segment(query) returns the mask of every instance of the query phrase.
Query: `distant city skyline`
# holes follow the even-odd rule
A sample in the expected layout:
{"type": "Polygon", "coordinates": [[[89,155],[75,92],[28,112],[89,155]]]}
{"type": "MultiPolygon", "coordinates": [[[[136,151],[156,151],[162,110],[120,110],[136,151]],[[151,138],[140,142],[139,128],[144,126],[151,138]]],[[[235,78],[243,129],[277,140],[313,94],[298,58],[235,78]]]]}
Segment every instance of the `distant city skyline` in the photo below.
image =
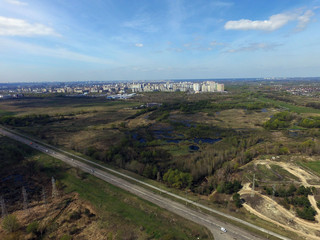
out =
{"type": "Polygon", "coordinates": [[[46,0],[0,0],[0,82],[80,81],[147,80],[181,79],[255,78],[278,77],[320,77],[320,0],[303,1],[299,0],[244,1],[204,0],[195,1],[171,0],[140,0],[136,1],[114,0],[93,0],[89,1],[61,0],[52,1],[46,0]]]}

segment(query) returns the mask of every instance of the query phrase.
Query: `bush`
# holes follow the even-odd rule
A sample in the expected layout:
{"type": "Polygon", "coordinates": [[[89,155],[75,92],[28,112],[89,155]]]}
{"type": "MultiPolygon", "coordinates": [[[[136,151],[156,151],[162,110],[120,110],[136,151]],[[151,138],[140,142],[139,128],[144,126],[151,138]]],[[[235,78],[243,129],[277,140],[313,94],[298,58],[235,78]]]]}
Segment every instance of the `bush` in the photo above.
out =
{"type": "Polygon", "coordinates": [[[177,239],[175,235],[171,233],[169,233],[163,236],[163,240],[176,240],[177,239]]]}
{"type": "Polygon", "coordinates": [[[27,233],[32,233],[37,234],[38,230],[39,224],[37,221],[33,221],[35,222],[30,223],[27,227],[26,229],[27,233]]]}
{"type": "Polygon", "coordinates": [[[71,236],[66,234],[67,235],[63,235],[60,239],[61,240],[70,240],[73,238],[71,236]]]}
{"type": "Polygon", "coordinates": [[[294,206],[305,207],[311,207],[311,204],[308,198],[306,196],[296,197],[298,196],[294,197],[293,197],[291,201],[293,202],[291,202],[294,206]]]}
{"type": "Polygon", "coordinates": [[[191,175],[192,174],[182,172],[178,170],[169,169],[164,175],[163,178],[163,180],[169,184],[171,186],[177,188],[188,188],[191,186],[193,179],[191,175]]]}
{"type": "Polygon", "coordinates": [[[69,218],[72,222],[72,220],[77,220],[81,218],[81,212],[79,211],[74,211],[70,214],[69,218]]]}
{"type": "Polygon", "coordinates": [[[239,193],[235,193],[233,196],[233,200],[235,204],[235,205],[237,208],[241,208],[242,207],[242,203],[240,198],[240,194],[239,193]]]}
{"type": "Polygon", "coordinates": [[[312,195],[312,191],[310,187],[308,187],[300,186],[297,190],[297,195],[304,195],[306,198],[308,195],[312,195]]]}
{"type": "Polygon", "coordinates": [[[320,126],[320,120],[316,118],[304,118],[306,119],[302,119],[299,123],[299,127],[300,126],[307,128],[319,128],[320,126]]]}
{"type": "Polygon", "coordinates": [[[308,220],[313,221],[315,220],[314,216],[316,215],[316,211],[311,207],[304,207],[303,210],[297,210],[297,215],[301,218],[308,220]]]}
{"type": "Polygon", "coordinates": [[[289,127],[291,122],[294,118],[293,114],[290,113],[286,111],[285,112],[281,112],[274,115],[271,119],[264,123],[264,127],[267,129],[272,130],[281,129],[289,127]]]}
{"type": "Polygon", "coordinates": [[[226,182],[219,184],[217,188],[217,192],[221,193],[232,194],[238,192],[242,187],[241,182],[236,180],[232,181],[234,182],[226,182]]]}
{"type": "Polygon", "coordinates": [[[273,193],[273,189],[270,187],[265,186],[264,189],[265,190],[267,195],[272,195],[273,193]]]}
{"type": "Polygon", "coordinates": [[[5,231],[6,229],[6,231],[11,233],[17,231],[20,227],[20,225],[16,217],[16,216],[9,214],[11,215],[7,215],[4,219],[2,223],[2,226],[5,231]]]}

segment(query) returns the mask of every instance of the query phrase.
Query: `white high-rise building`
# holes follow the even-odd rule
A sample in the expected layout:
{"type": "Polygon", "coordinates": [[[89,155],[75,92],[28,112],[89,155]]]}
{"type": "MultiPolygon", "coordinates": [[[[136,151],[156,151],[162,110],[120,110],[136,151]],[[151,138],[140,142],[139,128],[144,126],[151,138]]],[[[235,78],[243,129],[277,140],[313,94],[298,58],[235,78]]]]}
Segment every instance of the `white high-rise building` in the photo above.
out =
{"type": "Polygon", "coordinates": [[[217,91],[224,91],[224,84],[217,84],[217,91]]]}
{"type": "Polygon", "coordinates": [[[200,84],[198,83],[194,83],[193,85],[193,89],[195,92],[199,92],[200,90],[200,84]]]}

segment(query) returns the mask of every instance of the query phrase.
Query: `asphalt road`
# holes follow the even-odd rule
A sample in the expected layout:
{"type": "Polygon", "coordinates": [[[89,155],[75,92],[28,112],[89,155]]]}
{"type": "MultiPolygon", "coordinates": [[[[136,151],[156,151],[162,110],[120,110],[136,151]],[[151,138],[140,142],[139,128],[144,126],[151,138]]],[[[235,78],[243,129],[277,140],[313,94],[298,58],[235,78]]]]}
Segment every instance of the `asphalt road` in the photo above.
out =
{"type": "Polygon", "coordinates": [[[18,141],[28,145],[40,151],[58,159],[74,167],[76,167],[97,177],[109,183],[151,202],[159,206],[180,216],[206,227],[212,232],[215,240],[227,240],[231,239],[248,240],[264,239],[252,233],[233,225],[218,218],[202,212],[201,209],[217,214],[241,223],[284,240],[290,239],[282,236],[229,215],[210,208],[208,207],[151,185],[101,165],[81,157],[72,154],[56,148],[45,143],[35,142],[32,138],[19,134],[19,135],[7,130],[0,128],[0,134],[4,135],[18,141]],[[186,205],[174,201],[164,196],[169,195],[177,199],[184,201],[186,205]],[[157,193],[132,183],[133,181],[139,183],[155,190],[157,193]],[[112,172],[126,178],[132,182],[130,182],[112,174],[112,172]],[[227,232],[225,233],[220,230],[221,227],[227,228],[227,232]],[[197,208],[197,210],[187,206],[191,204],[197,208]],[[105,169],[105,171],[100,169],[105,169]]]}

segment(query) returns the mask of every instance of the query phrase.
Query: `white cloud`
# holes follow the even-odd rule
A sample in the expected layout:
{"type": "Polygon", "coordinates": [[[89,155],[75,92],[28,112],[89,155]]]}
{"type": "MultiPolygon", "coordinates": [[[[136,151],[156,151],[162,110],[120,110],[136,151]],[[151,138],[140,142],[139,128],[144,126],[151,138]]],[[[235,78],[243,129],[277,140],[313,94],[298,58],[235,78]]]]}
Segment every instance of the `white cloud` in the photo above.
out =
{"type": "Polygon", "coordinates": [[[0,16],[0,36],[24,36],[45,35],[58,35],[53,29],[42,24],[36,23],[30,23],[24,20],[12,18],[8,18],[0,16]]]}
{"type": "Polygon", "coordinates": [[[226,52],[230,53],[241,52],[252,52],[256,51],[261,50],[269,51],[274,49],[279,46],[281,46],[281,44],[271,43],[251,43],[251,44],[244,46],[227,50],[226,52]]]}
{"type": "Polygon", "coordinates": [[[297,29],[304,29],[310,21],[311,17],[315,15],[314,14],[311,10],[309,10],[305,12],[304,15],[298,17],[298,22],[297,29]]]}
{"type": "Polygon", "coordinates": [[[311,18],[314,14],[311,10],[307,10],[303,15],[300,15],[296,13],[285,13],[273,15],[267,20],[259,21],[261,20],[255,20],[255,21],[247,19],[243,19],[236,21],[229,21],[225,24],[224,28],[227,30],[254,30],[273,31],[278,29],[289,23],[291,21],[297,21],[298,23],[297,28],[301,29],[306,27],[311,18]]]}
{"type": "Polygon", "coordinates": [[[7,3],[20,6],[24,6],[28,5],[28,3],[19,1],[17,0],[5,0],[7,3]]]}
{"type": "Polygon", "coordinates": [[[136,43],[135,46],[138,47],[142,47],[145,46],[141,43],[136,43]]]}

